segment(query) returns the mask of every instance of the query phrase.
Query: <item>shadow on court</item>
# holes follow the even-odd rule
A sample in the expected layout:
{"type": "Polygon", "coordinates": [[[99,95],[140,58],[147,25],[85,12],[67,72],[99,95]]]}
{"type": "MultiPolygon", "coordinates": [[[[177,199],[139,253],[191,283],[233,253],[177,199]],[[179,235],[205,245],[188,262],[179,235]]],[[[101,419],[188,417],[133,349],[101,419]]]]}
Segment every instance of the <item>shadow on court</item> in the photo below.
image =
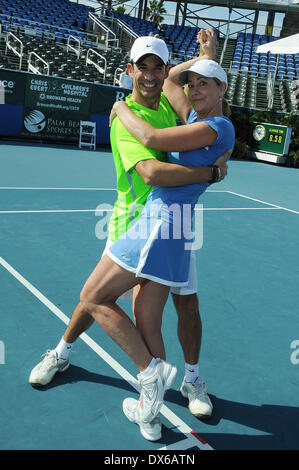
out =
{"type": "MultiPolygon", "coordinates": [[[[129,384],[126,380],[88,371],[87,369],[75,365],[71,365],[65,372],[56,374],[55,379],[49,384],[42,387],[33,387],[36,391],[44,392],[48,390],[68,384],[72,384],[80,382],[84,382],[95,383],[128,391],[130,397],[138,399],[139,395],[135,388],[129,384]]],[[[163,422],[162,433],[162,438],[155,443],[166,445],[169,445],[184,440],[184,435],[178,431],[176,427],[167,423],[163,422]]],[[[182,398],[180,393],[178,391],[176,399],[182,398]]],[[[172,392],[168,391],[166,395],[166,401],[168,398],[168,393],[172,392]]]]}
{"type": "MultiPolygon", "coordinates": [[[[295,450],[299,448],[299,408],[287,406],[264,404],[260,406],[226,400],[210,394],[214,409],[212,417],[203,421],[198,420],[198,429],[193,429],[214,448],[218,450],[295,450]],[[203,432],[201,428],[202,423],[212,429],[219,424],[223,420],[249,428],[243,434],[203,432]]],[[[96,373],[72,364],[63,374],[57,374],[53,382],[46,386],[34,389],[40,391],[44,391],[67,384],[81,382],[87,382],[114,387],[128,391],[130,395],[138,397],[138,393],[126,380],[96,373]]],[[[175,427],[165,424],[163,419],[163,443],[168,445],[182,439],[183,435],[177,432],[175,427]]],[[[185,408],[187,403],[178,390],[168,390],[165,397],[165,404],[174,403],[185,408]]]]}
{"type": "MultiPolygon", "coordinates": [[[[299,449],[299,408],[295,407],[276,405],[270,405],[264,404],[259,406],[222,399],[209,393],[214,408],[212,416],[207,420],[204,421],[205,425],[212,428],[224,420],[250,428],[242,434],[207,433],[200,430],[200,423],[196,430],[214,449],[221,450],[295,450],[299,449]]],[[[186,407],[186,402],[178,391],[169,390],[166,397],[167,401],[173,402],[186,407]]]]}
{"type": "Polygon", "coordinates": [[[61,373],[57,373],[53,381],[49,384],[45,386],[39,387],[34,387],[35,390],[44,391],[67,384],[70,384],[80,382],[84,382],[97,383],[103,385],[111,386],[119,389],[123,389],[137,394],[137,391],[125,380],[120,378],[116,378],[88,371],[84,368],[75,365],[71,365],[65,372],[61,373]]]}

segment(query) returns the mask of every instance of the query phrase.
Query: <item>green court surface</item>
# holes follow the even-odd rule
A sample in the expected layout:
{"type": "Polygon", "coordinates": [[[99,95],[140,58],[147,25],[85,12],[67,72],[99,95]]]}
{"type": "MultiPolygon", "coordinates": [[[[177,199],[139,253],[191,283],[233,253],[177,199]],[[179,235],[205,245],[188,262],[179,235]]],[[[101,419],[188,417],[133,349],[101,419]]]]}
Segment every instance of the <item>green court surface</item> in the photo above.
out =
{"type": "MultiPolygon", "coordinates": [[[[163,329],[168,361],[177,365],[179,370],[172,389],[167,392],[161,414],[163,429],[162,440],[150,443],[141,436],[138,427],[127,420],[122,411],[122,400],[128,396],[138,397],[133,380],[138,372],[135,365],[107,336],[96,323],[76,343],[71,354],[71,367],[64,373],[58,375],[50,385],[41,389],[32,388],[28,383],[30,371],[48,349],[54,348],[60,339],[79,297],[83,284],[100,257],[107,240],[96,237],[96,227],[101,215],[95,209],[102,204],[113,205],[116,195],[113,159],[110,150],[85,151],[74,148],[63,148],[30,144],[25,145],[0,142],[0,284],[1,304],[0,327],[0,450],[76,450],[157,450],[161,449],[270,450],[299,449],[299,242],[299,170],[259,162],[233,161],[229,162],[229,175],[223,182],[211,186],[199,201],[202,210],[203,243],[197,254],[199,304],[203,326],[203,340],[200,358],[200,374],[205,380],[214,408],[212,417],[204,422],[191,415],[179,390],[183,376],[184,360],[176,332],[177,320],[171,297],[167,303],[163,318],[163,329]]],[[[131,316],[131,302],[119,301],[131,316]]]]}

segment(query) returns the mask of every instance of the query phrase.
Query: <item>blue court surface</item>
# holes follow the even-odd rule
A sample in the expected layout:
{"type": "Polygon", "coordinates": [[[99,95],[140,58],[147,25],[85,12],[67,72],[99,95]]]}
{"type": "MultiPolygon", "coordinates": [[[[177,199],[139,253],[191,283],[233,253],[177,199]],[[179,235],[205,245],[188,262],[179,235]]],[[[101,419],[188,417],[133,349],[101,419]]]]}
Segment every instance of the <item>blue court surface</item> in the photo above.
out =
{"type": "MultiPolygon", "coordinates": [[[[179,390],[184,372],[184,359],[177,335],[177,316],[170,296],[166,306],[163,319],[163,330],[168,360],[178,366],[178,373],[171,390],[167,392],[161,414],[163,429],[162,440],[151,443],[142,437],[137,426],[127,421],[122,411],[122,402],[127,396],[139,397],[133,382],[139,370],[96,324],[78,339],[71,353],[71,366],[66,372],[58,375],[50,385],[40,389],[32,388],[28,383],[29,373],[47,350],[55,347],[63,334],[84,282],[100,257],[107,240],[99,238],[98,223],[102,218],[96,208],[104,203],[111,208],[116,198],[114,165],[110,150],[87,151],[71,148],[0,142],[0,271],[1,310],[0,321],[0,450],[181,450],[299,450],[299,444],[299,196],[299,173],[297,169],[250,161],[230,161],[229,175],[223,182],[213,185],[201,199],[203,245],[197,252],[198,286],[200,309],[203,326],[203,340],[200,358],[200,374],[205,380],[214,408],[212,417],[205,421],[191,415],[179,390]]],[[[124,300],[119,303],[131,316],[131,301],[124,300]]]]}

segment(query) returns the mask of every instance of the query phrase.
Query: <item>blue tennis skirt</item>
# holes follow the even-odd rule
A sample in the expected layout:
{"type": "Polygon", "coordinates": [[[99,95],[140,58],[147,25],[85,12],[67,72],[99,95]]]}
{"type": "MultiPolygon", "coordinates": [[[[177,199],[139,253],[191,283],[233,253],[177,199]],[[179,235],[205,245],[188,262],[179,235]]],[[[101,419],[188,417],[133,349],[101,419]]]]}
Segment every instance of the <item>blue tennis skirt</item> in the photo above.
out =
{"type": "Polygon", "coordinates": [[[116,263],[125,269],[134,273],[138,277],[145,278],[165,285],[181,287],[188,285],[189,277],[190,256],[193,236],[192,229],[192,220],[193,210],[191,206],[185,207],[179,204],[173,204],[169,206],[165,204],[156,204],[151,202],[146,204],[137,222],[107,250],[107,255],[116,263]]]}

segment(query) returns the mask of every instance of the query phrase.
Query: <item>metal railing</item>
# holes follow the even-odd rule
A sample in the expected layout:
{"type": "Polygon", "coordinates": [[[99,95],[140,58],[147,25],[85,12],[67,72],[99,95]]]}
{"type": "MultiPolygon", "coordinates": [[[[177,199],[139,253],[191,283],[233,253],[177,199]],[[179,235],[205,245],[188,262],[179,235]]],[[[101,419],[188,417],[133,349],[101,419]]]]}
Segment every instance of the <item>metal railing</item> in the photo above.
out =
{"type": "Polygon", "coordinates": [[[23,52],[24,46],[22,41],[18,38],[12,33],[11,32],[7,34],[6,41],[5,56],[7,53],[8,49],[12,51],[13,53],[19,57],[19,69],[20,71],[22,66],[23,52]],[[17,47],[17,46],[19,46],[19,51],[17,47]]]}
{"type": "Polygon", "coordinates": [[[49,75],[50,69],[49,63],[48,63],[37,54],[33,51],[29,53],[28,62],[28,71],[30,71],[36,74],[38,74],[49,75]],[[40,65],[38,65],[38,62],[41,62],[44,68],[44,70],[40,71],[40,65]],[[31,58],[33,57],[34,59],[31,58]],[[33,63],[34,60],[34,65],[33,63]]]}
{"type": "Polygon", "coordinates": [[[120,76],[123,72],[123,69],[119,67],[117,68],[116,68],[114,72],[114,76],[113,85],[115,86],[119,86],[120,84],[120,79],[119,81],[120,76]]]}
{"type": "Polygon", "coordinates": [[[226,33],[222,51],[220,59],[220,65],[222,64],[224,57],[228,41],[229,40],[230,24],[231,10],[229,13],[229,20],[228,20],[226,33]]]}
{"type": "Polygon", "coordinates": [[[89,50],[88,48],[86,59],[86,64],[90,64],[94,66],[102,75],[103,73],[103,80],[105,80],[106,76],[107,61],[105,57],[104,57],[96,51],[94,49],[90,48],[89,50]],[[91,55],[95,55],[100,58],[100,60],[104,62],[104,69],[99,63],[95,62],[92,58],[90,58],[91,55]]]}
{"type": "Polygon", "coordinates": [[[113,31],[109,28],[96,16],[92,13],[90,11],[89,16],[89,22],[93,32],[101,31],[103,35],[103,39],[106,46],[111,46],[117,48],[119,47],[119,40],[116,35],[114,31],[113,31]]]}
{"type": "Polygon", "coordinates": [[[117,18],[113,18],[113,22],[115,27],[117,31],[117,35],[119,36],[121,42],[124,36],[127,38],[130,46],[130,48],[132,44],[139,36],[136,32],[129,27],[126,23],[121,20],[117,18]]]}
{"type": "Polygon", "coordinates": [[[77,38],[71,35],[68,37],[67,44],[67,52],[70,50],[74,51],[78,59],[80,58],[81,41],[77,38]],[[76,43],[78,47],[75,46],[71,44],[71,41],[75,42],[75,45],[76,43]]]}

